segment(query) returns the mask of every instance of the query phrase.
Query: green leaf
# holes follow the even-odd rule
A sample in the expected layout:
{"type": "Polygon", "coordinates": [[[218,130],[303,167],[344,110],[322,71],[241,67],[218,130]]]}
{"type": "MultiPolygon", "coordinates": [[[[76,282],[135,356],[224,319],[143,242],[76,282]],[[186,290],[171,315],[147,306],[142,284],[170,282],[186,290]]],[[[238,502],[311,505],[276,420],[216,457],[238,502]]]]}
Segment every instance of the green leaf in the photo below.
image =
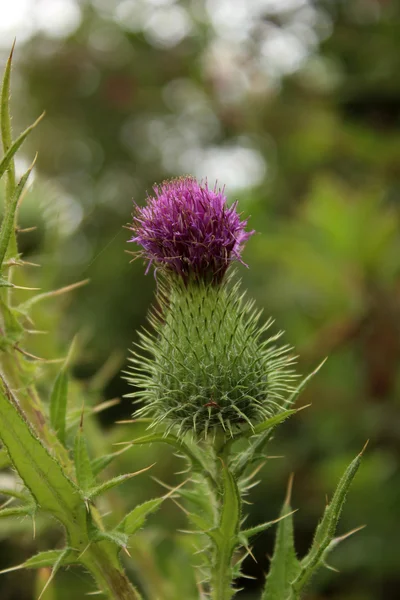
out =
{"type": "Polygon", "coordinates": [[[366,444],[361,452],[350,464],[340,480],[331,502],[326,507],[323,518],[317,528],[311,549],[307,555],[301,562],[301,569],[293,583],[292,587],[293,591],[293,598],[296,598],[307,584],[316,570],[323,564],[325,554],[334,537],[337,526],[345,501],[347,493],[360,465],[363,453],[366,447],[366,444]]]}
{"type": "Polygon", "coordinates": [[[128,535],[132,535],[143,526],[148,516],[158,510],[164,499],[164,497],[147,501],[136,507],[129,513],[125,517],[116,528],[117,531],[120,531],[128,535]]]}
{"type": "Polygon", "coordinates": [[[222,452],[226,452],[229,447],[234,443],[239,440],[245,438],[249,438],[254,436],[259,435],[268,431],[288,418],[295,413],[303,409],[290,409],[279,413],[248,430],[240,433],[227,440],[223,449],[222,452]]]}
{"type": "Polygon", "coordinates": [[[23,132],[11,146],[3,158],[0,162],[0,179],[4,174],[9,167],[14,156],[25,140],[35,127],[37,126],[44,116],[44,112],[36,121],[23,132]]]}
{"type": "Polygon", "coordinates": [[[90,488],[94,480],[91,464],[88,453],[86,439],[83,430],[82,421],[75,438],[74,451],[74,460],[76,476],[78,484],[85,493],[90,488]]]}
{"type": "Polygon", "coordinates": [[[284,519],[289,517],[294,514],[295,510],[281,516],[277,519],[267,522],[258,525],[248,529],[240,531],[240,537],[246,540],[246,545],[249,540],[253,536],[263,532],[284,519]]]}
{"type": "Polygon", "coordinates": [[[0,438],[7,449],[12,462],[26,486],[42,509],[49,512],[67,526],[71,523],[71,514],[77,519],[80,513],[81,498],[77,487],[64,473],[60,465],[49,453],[36,436],[20,412],[16,402],[6,385],[4,380],[0,375],[0,438]]]}
{"type": "Polygon", "coordinates": [[[287,600],[291,591],[291,583],[297,575],[300,568],[294,547],[293,526],[293,522],[290,501],[292,485],[292,477],[289,482],[287,494],[281,512],[281,520],[279,523],[276,535],[274,551],[269,573],[267,577],[266,584],[261,600],[287,600]]]}
{"type": "Polygon", "coordinates": [[[261,423],[255,426],[253,432],[249,431],[249,435],[256,435],[264,432],[272,428],[281,423],[301,409],[290,409],[277,414],[261,423]]]}
{"type": "Polygon", "coordinates": [[[114,544],[120,548],[126,548],[128,543],[128,535],[120,531],[112,530],[114,531],[105,531],[97,529],[93,529],[93,541],[100,541],[105,540],[114,544]]]}
{"type": "Polygon", "coordinates": [[[94,478],[98,475],[113,462],[114,459],[121,454],[121,450],[117,452],[108,454],[96,458],[91,461],[91,467],[94,478]]]}
{"type": "MultiPolygon", "coordinates": [[[[12,135],[10,109],[9,108],[10,92],[11,70],[14,46],[13,44],[6,66],[3,78],[0,99],[0,120],[1,134],[4,153],[6,154],[12,146],[12,135]]],[[[6,195],[6,210],[7,208],[7,202],[11,197],[14,191],[15,185],[15,169],[14,162],[12,159],[8,166],[8,171],[6,195]]]]}
{"type": "Polygon", "coordinates": [[[50,423],[61,443],[65,445],[66,423],[67,404],[68,396],[68,375],[63,365],[63,367],[56,377],[50,398],[50,423]]]}
{"type": "Polygon", "coordinates": [[[21,178],[12,195],[9,203],[6,207],[0,231],[0,266],[2,265],[10,243],[11,238],[15,237],[14,233],[15,225],[15,215],[19,199],[34,165],[35,160],[25,174],[21,178]]]}
{"type": "Polygon", "coordinates": [[[193,470],[209,477],[211,477],[211,475],[199,456],[196,455],[195,450],[193,450],[183,441],[171,433],[164,435],[161,433],[154,433],[156,434],[151,434],[138,438],[127,443],[124,442],[124,445],[129,444],[136,445],[154,443],[154,442],[165,443],[171,446],[175,449],[184,454],[186,458],[188,458],[191,463],[193,470]]]}
{"type": "Polygon", "coordinates": [[[8,454],[5,448],[1,448],[0,451],[0,469],[3,469],[10,466],[11,464],[11,462],[8,454]]]}
{"type": "Polygon", "coordinates": [[[235,478],[224,463],[222,469],[223,477],[223,502],[220,520],[219,529],[225,543],[231,543],[233,546],[239,530],[240,516],[240,496],[235,478]]]}
{"type": "Polygon", "coordinates": [[[55,565],[61,559],[61,565],[74,564],[77,560],[77,556],[76,552],[69,548],[66,548],[61,550],[52,550],[40,552],[29,559],[21,566],[26,568],[37,569],[35,568],[51,567],[55,565]]]}
{"type": "Polygon", "coordinates": [[[23,338],[24,333],[24,329],[18,320],[17,311],[10,309],[0,296],[0,308],[3,320],[4,334],[0,338],[0,350],[6,350],[8,346],[12,346],[23,338]]]}
{"type": "Polygon", "coordinates": [[[138,475],[150,469],[153,465],[149,466],[134,473],[126,474],[115,477],[100,485],[95,487],[91,488],[85,496],[87,500],[92,500],[96,497],[125,482],[133,477],[138,475]]]}
{"type": "Polygon", "coordinates": [[[28,515],[32,516],[35,513],[36,507],[35,505],[29,505],[25,506],[19,506],[11,508],[5,508],[0,511],[0,518],[6,518],[16,516],[24,516],[28,515]]]}
{"type": "Polygon", "coordinates": [[[286,402],[286,406],[291,406],[296,400],[312,378],[317,374],[326,362],[328,358],[325,358],[316,368],[315,370],[310,373],[303,379],[295,390],[291,395],[286,402]]]}
{"type": "Polygon", "coordinates": [[[30,499],[32,499],[29,493],[29,496],[27,492],[28,491],[19,491],[14,489],[0,488],[0,497],[1,495],[5,496],[9,496],[13,498],[18,499],[25,502],[30,499]]]}

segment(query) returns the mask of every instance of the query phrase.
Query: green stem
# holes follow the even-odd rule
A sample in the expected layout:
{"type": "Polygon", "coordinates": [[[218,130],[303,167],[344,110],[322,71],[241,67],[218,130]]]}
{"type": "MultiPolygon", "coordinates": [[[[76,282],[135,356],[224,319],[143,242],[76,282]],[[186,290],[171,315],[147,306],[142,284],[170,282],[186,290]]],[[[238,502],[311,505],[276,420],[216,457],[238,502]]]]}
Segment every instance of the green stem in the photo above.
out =
{"type": "Polygon", "coordinates": [[[235,480],[229,468],[229,448],[220,437],[215,439],[215,457],[218,476],[218,489],[213,491],[218,493],[218,525],[215,537],[214,552],[211,573],[211,600],[230,600],[235,594],[233,587],[233,568],[232,563],[233,555],[238,543],[238,534],[240,527],[241,500],[235,480]]]}
{"type": "Polygon", "coordinates": [[[131,583],[122,568],[108,552],[97,543],[90,546],[82,557],[82,561],[86,568],[90,571],[100,590],[104,592],[111,600],[141,600],[141,596],[131,583]]]}

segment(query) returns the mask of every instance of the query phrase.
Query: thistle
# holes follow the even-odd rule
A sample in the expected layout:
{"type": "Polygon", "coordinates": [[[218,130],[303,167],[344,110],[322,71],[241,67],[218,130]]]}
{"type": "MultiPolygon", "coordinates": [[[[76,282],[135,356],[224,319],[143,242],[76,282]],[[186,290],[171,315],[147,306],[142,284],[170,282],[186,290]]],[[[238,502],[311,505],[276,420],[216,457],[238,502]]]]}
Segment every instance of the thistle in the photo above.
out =
{"type": "Polygon", "coordinates": [[[133,352],[126,378],[136,389],[130,396],[142,404],[135,414],[150,416],[150,426],[156,431],[133,442],[138,443],[164,442],[171,445],[186,457],[195,476],[192,480],[193,490],[181,492],[183,499],[190,501],[193,512],[185,511],[193,527],[204,536],[197,551],[202,558],[200,568],[207,591],[213,600],[230,600],[235,594],[234,579],[240,575],[241,560],[233,565],[233,555],[242,545],[250,555],[249,543],[252,537],[279,521],[276,547],[262,600],[299,600],[309,580],[337,542],[333,537],[347,490],[359,466],[361,454],[349,466],[316,532],[314,542],[307,556],[301,561],[297,558],[293,543],[290,492],[285,501],[280,518],[249,529],[242,529],[243,498],[252,485],[253,474],[246,474],[246,469],[262,460],[264,448],[276,426],[297,411],[290,407],[313,373],[296,386],[298,377],[293,368],[294,359],[289,346],[276,346],[281,332],[267,339],[265,334],[272,325],[271,319],[260,325],[261,312],[240,291],[240,286],[227,271],[233,261],[242,262],[241,254],[244,244],[253,232],[246,232],[247,220],[241,220],[235,203],[228,207],[222,191],[199,184],[194,178],[183,178],[154,187],[155,196],[148,198],[148,206],[135,209],[131,229],[135,232],[132,240],[142,246],[138,254],[148,260],[147,272],[153,264],[158,275],[157,304],[149,316],[151,330],[141,332],[137,351],[133,352]],[[247,440],[247,447],[238,451],[235,445],[236,440],[247,440]]]}
{"type": "Polygon", "coordinates": [[[165,274],[158,296],[158,308],[149,316],[152,330],[141,334],[140,351],[130,358],[132,369],[128,374],[127,380],[139,389],[130,395],[145,405],[136,414],[154,416],[153,427],[165,420],[168,429],[174,428],[179,436],[191,431],[201,437],[206,437],[209,431],[222,431],[232,437],[237,430],[249,428],[286,408],[297,376],[291,367],[294,361],[290,346],[276,347],[275,342],[281,334],[265,340],[263,336],[273,323],[271,319],[259,326],[260,314],[252,301],[246,301],[226,271],[233,260],[241,260],[241,251],[245,242],[253,232],[245,232],[246,221],[241,221],[236,211],[237,202],[229,208],[221,191],[212,190],[190,178],[171,181],[155,188],[156,194],[145,208],[136,210],[132,227],[136,234],[133,240],[142,245],[141,254],[165,274]]]}

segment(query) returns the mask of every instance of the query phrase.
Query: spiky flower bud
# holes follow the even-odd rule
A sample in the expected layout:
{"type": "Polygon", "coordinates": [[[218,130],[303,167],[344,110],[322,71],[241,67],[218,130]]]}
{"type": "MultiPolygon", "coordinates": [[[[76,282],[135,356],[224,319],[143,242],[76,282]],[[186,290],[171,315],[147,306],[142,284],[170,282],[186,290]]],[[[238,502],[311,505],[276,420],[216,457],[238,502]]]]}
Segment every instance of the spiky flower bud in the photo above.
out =
{"type": "Polygon", "coordinates": [[[193,177],[185,177],[165,182],[160,186],[154,186],[155,197],[148,197],[148,204],[143,208],[137,207],[130,227],[136,235],[130,240],[142,246],[142,255],[149,261],[148,268],[153,264],[178,275],[185,281],[195,278],[204,281],[221,282],[231,262],[235,260],[241,261],[241,251],[245,241],[254,233],[244,231],[248,221],[241,221],[236,209],[237,201],[228,208],[223,190],[216,188],[210,189],[207,184],[201,185],[193,177]]]}
{"type": "Polygon", "coordinates": [[[205,284],[174,285],[171,290],[160,294],[161,308],[153,311],[150,318],[153,331],[141,333],[140,351],[130,358],[132,367],[126,379],[138,389],[131,395],[145,404],[135,414],[154,416],[154,425],[164,422],[166,426],[174,428],[180,436],[191,430],[201,437],[207,436],[207,431],[222,428],[229,436],[242,427],[248,428],[282,410],[286,407],[285,401],[295,388],[291,385],[297,377],[292,368],[293,359],[288,346],[276,347],[274,343],[281,334],[263,341],[264,334],[272,323],[271,319],[259,327],[259,314],[254,308],[254,302],[244,300],[239,293],[238,284],[232,286],[229,281],[218,287],[205,284]]]}
{"type": "Polygon", "coordinates": [[[158,300],[159,307],[149,316],[153,331],[141,333],[140,351],[131,357],[132,368],[127,373],[127,380],[138,389],[130,395],[145,404],[135,414],[152,416],[154,425],[164,422],[167,429],[174,428],[180,436],[189,430],[204,438],[210,430],[221,430],[232,436],[237,429],[251,427],[285,408],[296,376],[292,369],[293,359],[287,346],[278,348],[273,344],[280,334],[267,340],[263,338],[272,321],[259,325],[260,312],[255,311],[253,302],[245,301],[239,291],[239,285],[224,276],[232,260],[241,260],[241,248],[252,232],[245,232],[246,221],[241,221],[234,205],[227,207],[223,191],[202,186],[191,177],[172,181],[155,187],[155,197],[149,198],[147,207],[137,208],[133,221],[134,241],[142,246],[142,254],[163,273],[158,300]]]}

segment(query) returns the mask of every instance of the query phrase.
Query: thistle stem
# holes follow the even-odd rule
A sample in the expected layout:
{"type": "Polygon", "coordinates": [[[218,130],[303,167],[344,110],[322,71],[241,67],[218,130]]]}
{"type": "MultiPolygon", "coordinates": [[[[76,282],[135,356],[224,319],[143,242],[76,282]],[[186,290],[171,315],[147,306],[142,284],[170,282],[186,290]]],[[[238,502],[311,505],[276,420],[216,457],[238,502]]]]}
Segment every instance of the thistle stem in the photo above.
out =
{"type": "Polygon", "coordinates": [[[218,524],[214,547],[214,552],[211,573],[211,600],[229,600],[234,596],[235,592],[232,586],[233,580],[233,569],[232,562],[233,554],[237,544],[237,537],[240,527],[241,499],[237,489],[237,485],[229,468],[229,448],[225,443],[225,436],[220,435],[215,438],[214,444],[216,467],[218,475],[218,487],[216,491],[218,495],[218,524]]]}
{"type": "Polygon", "coordinates": [[[131,583],[119,564],[115,564],[115,560],[112,556],[108,556],[100,544],[93,544],[86,551],[82,561],[86,567],[91,573],[100,589],[112,600],[141,600],[141,596],[131,583]]]}

